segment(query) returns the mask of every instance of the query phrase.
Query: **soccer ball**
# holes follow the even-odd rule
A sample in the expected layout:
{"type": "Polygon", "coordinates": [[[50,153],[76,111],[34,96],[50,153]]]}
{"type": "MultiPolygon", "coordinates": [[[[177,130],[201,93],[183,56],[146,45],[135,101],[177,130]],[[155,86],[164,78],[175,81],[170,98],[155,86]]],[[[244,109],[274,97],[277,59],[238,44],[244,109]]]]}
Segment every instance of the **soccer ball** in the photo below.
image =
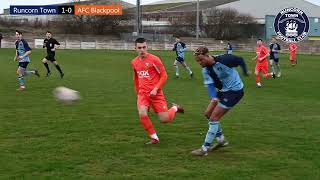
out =
{"type": "Polygon", "coordinates": [[[67,103],[71,103],[76,101],[80,99],[80,94],[79,92],[72,89],[71,89],[64,87],[60,86],[62,87],[58,87],[53,90],[53,94],[56,99],[61,102],[67,103]]]}

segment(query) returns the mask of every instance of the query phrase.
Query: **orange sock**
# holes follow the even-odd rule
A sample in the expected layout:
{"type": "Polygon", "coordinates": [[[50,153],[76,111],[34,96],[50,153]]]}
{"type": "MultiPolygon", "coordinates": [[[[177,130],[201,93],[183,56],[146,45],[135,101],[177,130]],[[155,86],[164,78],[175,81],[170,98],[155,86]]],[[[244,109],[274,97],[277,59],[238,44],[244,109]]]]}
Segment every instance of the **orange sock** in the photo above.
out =
{"type": "Polygon", "coordinates": [[[168,114],[169,118],[167,122],[169,123],[172,122],[175,117],[177,110],[177,108],[178,107],[174,106],[172,107],[168,110],[168,114]]]}
{"type": "Polygon", "coordinates": [[[256,81],[256,83],[260,83],[260,75],[256,75],[255,77],[256,81]]]}
{"type": "Polygon", "coordinates": [[[140,122],[144,128],[148,133],[150,136],[156,133],[156,131],[155,131],[152,123],[149,117],[147,116],[142,116],[144,117],[140,117],[140,122]]]}

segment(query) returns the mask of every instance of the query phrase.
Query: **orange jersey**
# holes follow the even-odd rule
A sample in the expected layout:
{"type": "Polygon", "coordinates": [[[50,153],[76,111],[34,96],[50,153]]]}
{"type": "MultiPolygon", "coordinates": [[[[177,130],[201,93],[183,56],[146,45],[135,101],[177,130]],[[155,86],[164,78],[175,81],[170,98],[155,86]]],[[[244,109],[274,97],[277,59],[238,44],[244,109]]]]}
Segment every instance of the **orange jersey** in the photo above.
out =
{"type": "MultiPolygon", "coordinates": [[[[258,59],[259,59],[265,56],[269,53],[269,51],[265,46],[261,45],[260,47],[256,47],[256,52],[258,55],[258,59]]],[[[266,58],[261,61],[256,62],[258,63],[263,63],[267,62],[267,58],[266,58]]]]}
{"type": "MultiPolygon", "coordinates": [[[[131,64],[134,72],[136,86],[137,93],[147,93],[149,94],[159,83],[160,78],[161,78],[160,74],[164,73],[166,77],[167,76],[165,68],[162,63],[159,57],[156,56],[149,53],[148,53],[144,59],[143,60],[138,56],[132,60],[131,64]]],[[[161,92],[161,85],[159,88],[159,92],[161,92]]]]}
{"type": "Polygon", "coordinates": [[[290,54],[295,54],[297,50],[298,47],[297,46],[295,43],[291,43],[289,46],[290,54]]]}

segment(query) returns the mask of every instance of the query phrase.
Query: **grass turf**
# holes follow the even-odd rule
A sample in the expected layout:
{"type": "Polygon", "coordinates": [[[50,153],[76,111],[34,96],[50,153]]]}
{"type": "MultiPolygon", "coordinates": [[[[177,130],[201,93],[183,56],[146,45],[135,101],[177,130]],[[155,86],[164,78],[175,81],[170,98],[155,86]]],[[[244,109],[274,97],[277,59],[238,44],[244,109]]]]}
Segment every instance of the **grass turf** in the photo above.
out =
{"type": "MultiPolygon", "coordinates": [[[[14,49],[0,49],[0,125],[0,174],[3,179],[153,179],[299,179],[320,179],[320,152],[319,143],[320,129],[319,98],[319,82],[318,77],[320,63],[319,56],[298,55],[299,63],[297,67],[291,67],[287,55],[283,54],[280,58],[283,74],[280,79],[262,80],[264,88],[256,89],[253,75],[242,78],[245,84],[245,95],[241,102],[221,120],[226,138],[230,141],[230,146],[209,154],[206,158],[192,157],[190,151],[201,146],[207,130],[207,122],[202,113],[208,102],[207,92],[203,86],[200,68],[188,53],[186,58],[196,77],[190,80],[185,70],[180,67],[181,76],[179,80],[174,79],[174,70],[172,66],[175,53],[167,51],[158,51],[152,52],[161,57],[169,75],[164,91],[168,102],[177,102],[183,105],[186,111],[184,115],[178,114],[172,124],[160,124],[153,112],[150,116],[161,140],[160,144],[153,146],[144,145],[148,138],[139,122],[136,107],[136,97],[133,89],[132,74],[130,62],[136,53],[127,51],[85,50],[58,50],[57,58],[66,75],[64,79],[60,79],[54,67],[50,64],[53,74],[50,78],[45,78],[45,69],[41,62],[45,54],[43,50],[34,50],[31,56],[32,62],[28,67],[39,69],[42,77],[26,78],[26,92],[16,93],[18,85],[15,74],[17,63],[13,61],[14,49]],[[52,90],[58,86],[65,86],[80,91],[82,100],[72,105],[64,105],[54,100],[52,90]]],[[[255,54],[235,52],[245,58],[252,72],[254,65],[251,59],[255,54]]]]}

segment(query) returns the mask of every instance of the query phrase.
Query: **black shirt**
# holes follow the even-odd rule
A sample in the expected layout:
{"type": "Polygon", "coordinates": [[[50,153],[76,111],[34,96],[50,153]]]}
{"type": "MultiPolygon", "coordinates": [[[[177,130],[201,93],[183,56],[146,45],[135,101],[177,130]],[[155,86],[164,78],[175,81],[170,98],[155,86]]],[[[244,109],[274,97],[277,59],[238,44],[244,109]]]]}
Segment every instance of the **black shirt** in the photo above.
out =
{"type": "Polygon", "coordinates": [[[51,51],[54,47],[55,49],[55,45],[60,45],[60,44],[56,39],[52,38],[48,39],[45,39],[44,42],[43,48],[46,48],[47,50],[47,54],[51,54],[54,55],[55,53],[55,51],[51,51]]]}

